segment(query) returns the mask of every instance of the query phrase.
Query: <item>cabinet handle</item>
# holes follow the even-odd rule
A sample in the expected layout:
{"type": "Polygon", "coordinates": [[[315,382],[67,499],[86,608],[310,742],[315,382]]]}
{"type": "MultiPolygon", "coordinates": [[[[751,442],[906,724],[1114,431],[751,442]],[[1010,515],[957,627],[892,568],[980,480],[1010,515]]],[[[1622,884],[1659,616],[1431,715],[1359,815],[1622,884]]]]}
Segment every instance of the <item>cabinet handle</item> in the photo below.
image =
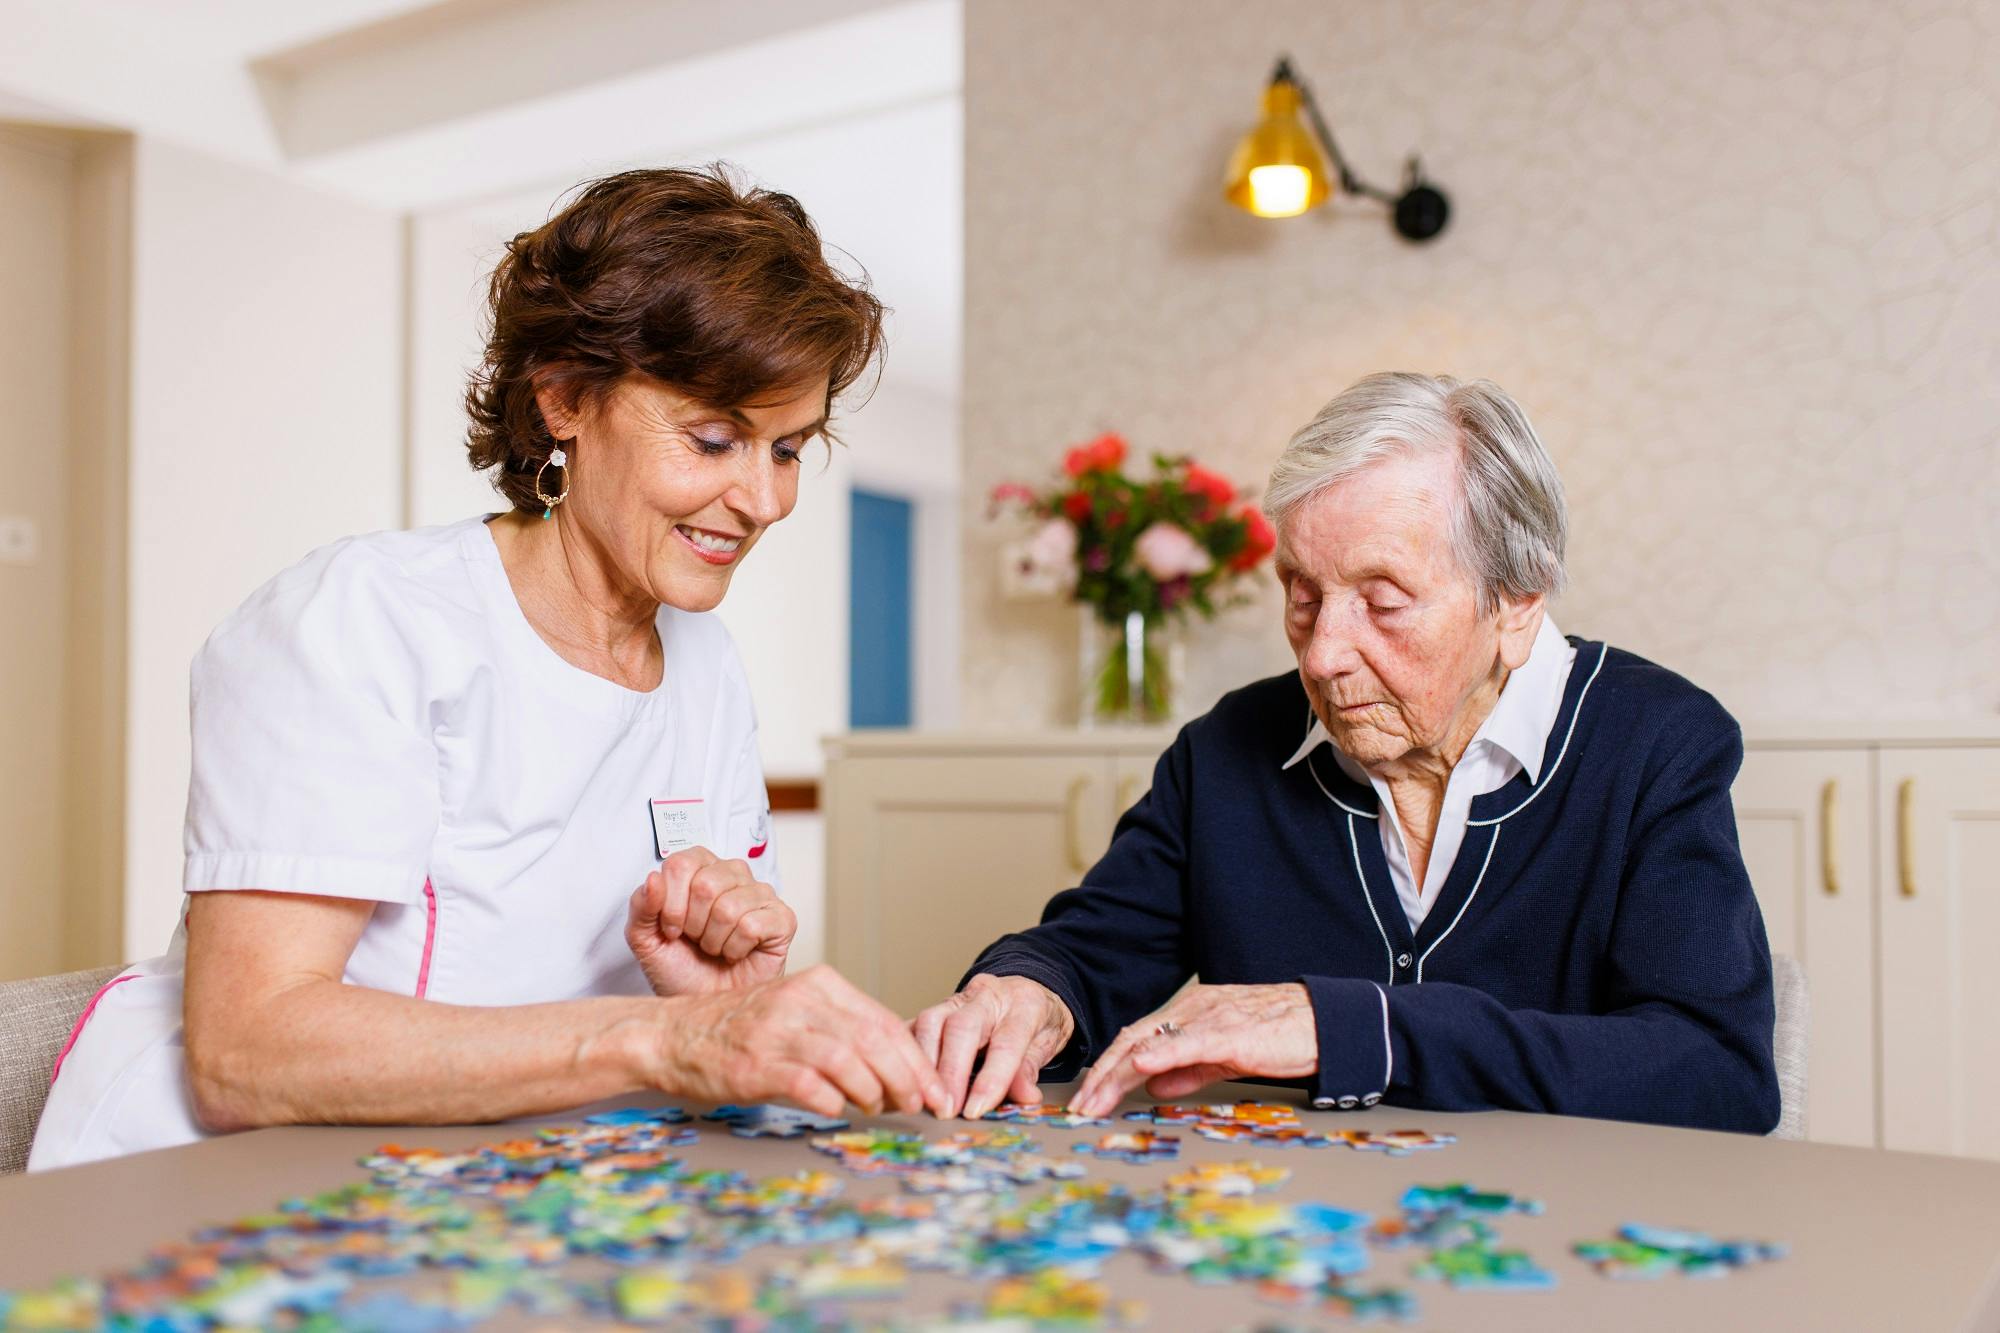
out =
{"type": "Polygon", "coordinates": [[[1088,868],[1081,846],[1082,802],[1093,781],[1088,775],[1075,778],[1068,786],[1065,808],[1065,851],[1070,868],[1080,874],[1088,868]]]}
{"type": "Polygon", "coordinates": [[[1915,778],[1905,778],[1898,786],[1898,831],[1899,891],[1903,898],[1914,898],[1917,894],[1914,869],[1913,833],[1912,829],[1915,794],[1915,778]]]}
{"type": "Polygon", "coordinates": [[[1829,779],[1823,786],[1821,794],[1821,847],[1824,893],[1828,896],[1836,896],[1839,890],[1837,862],[1837,840],[1835,833],[1837,818],[1837,782],[1829,779]]]}

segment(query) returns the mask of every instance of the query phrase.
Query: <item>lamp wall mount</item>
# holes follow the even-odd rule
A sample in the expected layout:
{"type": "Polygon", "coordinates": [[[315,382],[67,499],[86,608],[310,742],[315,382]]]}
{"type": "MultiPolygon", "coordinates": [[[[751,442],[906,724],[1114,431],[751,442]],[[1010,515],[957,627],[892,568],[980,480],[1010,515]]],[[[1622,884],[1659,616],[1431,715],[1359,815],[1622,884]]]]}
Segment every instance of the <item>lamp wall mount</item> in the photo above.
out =
{"type": "Polygon", "coordinates": [[[1444,193],[1425,178],[1418,155],[1407,158],[1401,190],[1391,192],[1362,180],[1346,161],[1309,85],[1298,73],[1288,56],[1280,56],[1271,76],[1266,98],[1267,108],[1293,101],[1303,110],[1311,132],[1330,164],[1341,192],[1374,200],[1390,206],[1392,223],[1397,233],[1411,242],[1430,241],[1443,231],[1450,218],[1450,202],[1444,193]],[[1292,95],[1275,103],[1270,94],[1288,92],[1292,95]]]}

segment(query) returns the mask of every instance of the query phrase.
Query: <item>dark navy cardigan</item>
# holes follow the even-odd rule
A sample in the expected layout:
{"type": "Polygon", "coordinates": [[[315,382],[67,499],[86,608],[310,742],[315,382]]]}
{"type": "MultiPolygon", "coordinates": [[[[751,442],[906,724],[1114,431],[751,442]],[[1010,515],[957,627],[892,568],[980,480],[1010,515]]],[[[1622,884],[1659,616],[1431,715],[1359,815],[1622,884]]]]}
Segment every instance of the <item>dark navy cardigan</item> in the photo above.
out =
{"type": "Polygon", "coordinates": [[[1619,649],[1572,639],[1578,651],[1540,770],[1472,800],[1467,836],[1421,929],[1411,933],[1383,856],[1374,789],[1347,779],[1326,744],[1284,769],[1313,719],[1297,676],[1272,677],[1232,693],[1182,731],[1156,766],[1151,791],[1121,818],[1108,851],[1077,887],[1054,896],[1038,926],[996,941],[968,972],[1027,975],[1052,988],[1076,1017],[1076,1037],[1042,1077],[1070,1079],[1128,1025],[1164,1003],[1192,974],[1217,985],[1303,981],[1312,1002],[1320,1054],[1312,1089],[1320,1107],[1388,1103],[1443,1110],[1506,1108],[1763,1133],[1779,1120],[1771,966],[1763,924],[1738,847],[1730,790],[1743,756],[1739,727],[1715,699],[1672,672],[1619,649]]]}

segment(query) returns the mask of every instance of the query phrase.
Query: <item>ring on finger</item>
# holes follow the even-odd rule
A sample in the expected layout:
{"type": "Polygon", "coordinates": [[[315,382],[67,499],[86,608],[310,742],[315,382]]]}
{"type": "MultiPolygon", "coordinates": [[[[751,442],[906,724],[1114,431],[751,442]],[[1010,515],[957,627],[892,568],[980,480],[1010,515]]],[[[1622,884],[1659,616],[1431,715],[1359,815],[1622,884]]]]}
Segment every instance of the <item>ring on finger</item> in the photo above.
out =
{"type": "Polygon", "coordinates": [[[1156,1025],[1155,1035],[1171,1037],[1179,1035],[1184,1031],[1181,1025],[1171,1019],[1167,1019],[1156,1025]]]}

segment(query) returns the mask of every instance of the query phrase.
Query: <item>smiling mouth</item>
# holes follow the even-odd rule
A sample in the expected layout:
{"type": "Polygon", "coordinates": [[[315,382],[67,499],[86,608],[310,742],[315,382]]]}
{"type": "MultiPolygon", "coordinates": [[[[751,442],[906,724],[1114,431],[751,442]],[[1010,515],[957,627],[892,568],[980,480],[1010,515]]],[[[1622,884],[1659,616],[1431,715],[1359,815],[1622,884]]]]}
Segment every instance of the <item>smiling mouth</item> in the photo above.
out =
{"type": "Polygon", "coordinates": [[[729,564],[735,559],[744,542],[745,538],[699,529],[683,524],[674,526],[674,531],[701,559],[713,564],[729,564]]]}

